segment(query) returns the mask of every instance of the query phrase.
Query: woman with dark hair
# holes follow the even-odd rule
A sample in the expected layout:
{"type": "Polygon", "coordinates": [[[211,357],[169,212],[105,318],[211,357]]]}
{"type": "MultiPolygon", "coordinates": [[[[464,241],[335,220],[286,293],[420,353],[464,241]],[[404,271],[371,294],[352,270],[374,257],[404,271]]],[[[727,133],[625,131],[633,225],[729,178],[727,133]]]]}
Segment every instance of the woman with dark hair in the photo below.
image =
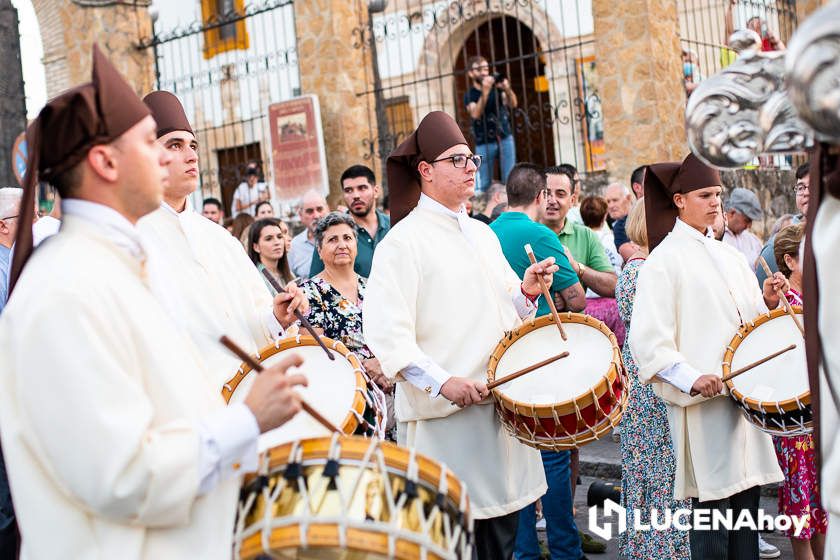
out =
{"type": "Polygon", "coordinates": [[[255,208],[255,218],[258,220],[266,218],[275,218],[275,214],[274,209],[271,202],[267,200],[259,202],[255,208]]]}
{"type": "MultiPolygon", "coordinates": [[[[278,220],[269,218],[258,220],[251,225],[249,235],[248,254],[260,272],[266,268],[276,280],[283,286],[292,281],[293,277],[290,271],[286,247],[285,238],[278,220]]],[[[268,287],[273,291],[269,282],[265,280],[268,287]]]]}

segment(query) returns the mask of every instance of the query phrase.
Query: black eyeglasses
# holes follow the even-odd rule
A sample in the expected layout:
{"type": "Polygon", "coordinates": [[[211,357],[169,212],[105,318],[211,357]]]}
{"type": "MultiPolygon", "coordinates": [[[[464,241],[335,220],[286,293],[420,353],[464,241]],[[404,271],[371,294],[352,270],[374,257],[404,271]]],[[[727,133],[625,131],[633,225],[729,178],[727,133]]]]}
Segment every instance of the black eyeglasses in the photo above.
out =
{"type": "Polygon", "coordinates": [[[478,168],[481,166],[482,158],[480,155],[472,154],[474,155],[457,154],[450,156],[441,158],[428,162],[432,164],[447,160],[451,160],[454,167],[459,168],[465,168],[468,161],[472,161],[474,165],[478,168]]]}
{"type": "Polygon", "coordinates": [[[807,192],[809,192],[809,186],[804,184],[805,183],[797,183],[795,187],[794,188],[794,192],[798,195],[803,194],[807,192]]]}
{"type": "Polygon", "coordinates": [[[17,218],[20,216],[18,215],[13,215],[15,216],[10,216],[2,218],[0,218],[0,220],[8,220],[12,219],[17,218]]]}

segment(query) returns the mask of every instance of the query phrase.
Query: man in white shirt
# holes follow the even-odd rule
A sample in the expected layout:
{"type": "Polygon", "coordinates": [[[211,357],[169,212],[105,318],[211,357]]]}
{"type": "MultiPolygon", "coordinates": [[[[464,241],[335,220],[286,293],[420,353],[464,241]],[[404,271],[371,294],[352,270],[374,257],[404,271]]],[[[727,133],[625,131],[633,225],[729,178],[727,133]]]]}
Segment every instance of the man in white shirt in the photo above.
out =
{"type": "Polygon", "coordinates": [[[733,246],[744,255],[750,267],[754,268],[762,247],[762,241],[749,229],[753,221],[762,219],[763,213],[758,198],[755,193],[745,188],[738,187],[732,190],[729,197],[724,206],[724,214],[726,218],[726,229],[723,238],[723,242],[733,246]]]}
{"type": "MultiPolygon", "coordinates": [[[[775,289],[787,289],[787,281],[779,272],[765,282],[763,292],[756,287],[753,272],[738,251],[711,238],[711,227],[720,212],[721,181],[717,172],[690,154],[682,163],[662,163],[649,166],[645,178],[645,199],[650,255],[639,275],[631,322],[632,351],[638,366],[639,376],[643,383],[653,383],[654,391],[665,401],[676,460],[674,499],[692,498],[694,509],[731,510],[733,520],[748,511],[756,521],[761,485],[782,480],[770,437],[750,423],[732,402],[722,396],[721,365],[725,348],[740,326],[779,304],[775,289]]],[[[690,540],[692,560],[729,558],[758,559],[758,533],[749,529],[708,531],[692,530],[690,540]]]]}
{"type": "Polygon", "coordinates": [[[311,269],[314,252],[316,248],[314,234],[317,223],[320,219],[330,212],[330,208],[324,196],[319,192],[312,190],[304,194],[300,203],[299,214],[304,230],[293,238],[289,254],[289,263],[293,276],[300,278],[308,278],[311,269]]]}
{"type": "Polygon", "coordinates": [[[286,287],[286,293],[271,295],[258,271],[246,254],[241,244],[226,231],[193,210],[187,200],[197,188],[199,175],[198,144],[180,101],[171,92],[155,91],[143,98],[157,123],[158,143],[173,156],[168,164],[169,180],[164,189],[162,207],[139,220],[138,227],[149,256],[149,277],[152,290],[176,323],[191,337],[210,367],[212,386],[218,390],[235,375],[241,360],[218,342],[222,333],[235,341],[248,353],[256,354],[283,334],[284,329],[297,320],[293,311],[308,312],[308,303],[302,291],[293,284],[286,287]]]}
{"type": "Polygon", "coordinates": [[[259,181],[260,173],[258,166],[253,162],[246,167],[245,175],[246,180],[239,185],[234,193],[232,201],[232,213],[234,217],[240,213],[246,213],[254,217],[256,207],[261,201],[269,200],[270,194],[267,184],[259,181]]]}
{"type": "Polygon", "coordinates": [[[540,454],[510,436],[498,420],[485,382],[487,362],[496,344],[525,317],[533,316],[540,291],[538,275],[549,285],[558,268],[552,256],[526,269],[521,281],[509,265],[492,230],[467,215],[464,204],[474,194],[476,171],[481,159],[472,154],[457,124],[448,114],[437,111],[428,114],[413,133],[389,156],[387,166],[393,227],[376,249],[364,303],[363,324],[364,338],[389,378],[402,377],[408,382],[397,384],[395,409],[398,421],[405,423],[399,442],[446,464],[469,488],[478,559],[512,557],[520,509],[538,499],[547,490],[540,454]]]}
{"type": "Polygon", "coordinates": [[[145,251],[135,226],[137,219],[159,207],[170,155],[155,142],[155,123],[147,109],[98,48],[94,46],[93,81],[69,90],[47,103],[28,131],[29,158],[22,205],[33,206],[39,180],[51,182],[63,199],[63,230],[32,255],[32,228],[18,228],[8,305],[0,321],[0,380],[6,389],[0,393],[0,435],[23,544],[22,557],[36,560],[59,558],[229,558],[241,470],[256,468],[257,434],[282,424],[301,408],[293,386],[306,383],[301,375],[284,375],[288,366],[302,363],[295,358],[260,375],[245,401],[229,408],[207,382],[203,363],[189,339],[176,328],[146,286],[145,251]]]}

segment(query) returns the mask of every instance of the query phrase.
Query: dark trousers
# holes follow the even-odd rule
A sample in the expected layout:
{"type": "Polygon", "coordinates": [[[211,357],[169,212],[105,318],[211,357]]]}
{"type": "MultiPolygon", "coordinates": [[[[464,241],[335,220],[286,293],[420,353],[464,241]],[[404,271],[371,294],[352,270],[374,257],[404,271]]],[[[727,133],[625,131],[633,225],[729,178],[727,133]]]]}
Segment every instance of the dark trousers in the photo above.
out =
{"type": "MultiPolygon", "coordinates": [[[[750,529],[743,528],[736,531],[729,531],[722,527],[717,529],[701,530],[692,529],[690,533],[690,547],[692,560],[758,560],[758,532],[750,529]]],[[[758,521],[757,512],[760,500],[760,487],[756,486],[748,489],[724,499],[701,502],[697,498],[692,499],[692,505],[694,509],[718,510],[724,512],[731,508],[733,522],[737,519],[742,510],[750,510],[753,520],[758,521]]]]}
{"type": "Polygon", "coordinates": [[[512,558],[519,519],[519,510],[504,516],[474,521],[474,560],[508,560],[512,558]]]}

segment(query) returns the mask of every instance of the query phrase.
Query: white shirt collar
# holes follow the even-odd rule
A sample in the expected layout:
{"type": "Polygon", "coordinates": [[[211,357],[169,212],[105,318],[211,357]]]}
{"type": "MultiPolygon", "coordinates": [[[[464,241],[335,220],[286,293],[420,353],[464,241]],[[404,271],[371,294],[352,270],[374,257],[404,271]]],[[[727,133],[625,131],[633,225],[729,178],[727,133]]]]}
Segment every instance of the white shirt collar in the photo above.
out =
{"type": "Polygon", "coordinates": [[[477,245],[476,235],[471,226],[479,223],[472,219],[467,213],[464,205],[462,204],[458,212],[453,211],[437,201],[423,193],[421,193],[418,203],[418,208],[426,209],[435,213],[446,215],[456,220],[460,231],[465,236],[469,243],[475,246],[477,245]]]}
{"type": "Polygon", "coordinates": [[[458,220],[459,214],[466,215],[465,207],[462,203],[459,212],[455,212],[445,206],[436,200],[421,192],[417,207],[426,209],[431,211],[449,216],[458,220]]]}
{"type": "Polygon", "coordinates": [[[697,239],[701,241],[705,239],[710,238],[714,239],[714,232],[711,227],[707,227],[706,234],[704,235],[694,228],[678,218],[676,220],[675,229],[680,229],[684,232],[697,239]]]}
{"type": "Polygon", "coordinates": [[[135,226],[121,214],[112,208],[101,204],[79,199],[62,199],[61,204],[63,215],[72,216],[91,222],[100,227],[107,238],[134,258],[140,260],[145,258],[146,253],[141,243],[139,234],[135,226]]]}

